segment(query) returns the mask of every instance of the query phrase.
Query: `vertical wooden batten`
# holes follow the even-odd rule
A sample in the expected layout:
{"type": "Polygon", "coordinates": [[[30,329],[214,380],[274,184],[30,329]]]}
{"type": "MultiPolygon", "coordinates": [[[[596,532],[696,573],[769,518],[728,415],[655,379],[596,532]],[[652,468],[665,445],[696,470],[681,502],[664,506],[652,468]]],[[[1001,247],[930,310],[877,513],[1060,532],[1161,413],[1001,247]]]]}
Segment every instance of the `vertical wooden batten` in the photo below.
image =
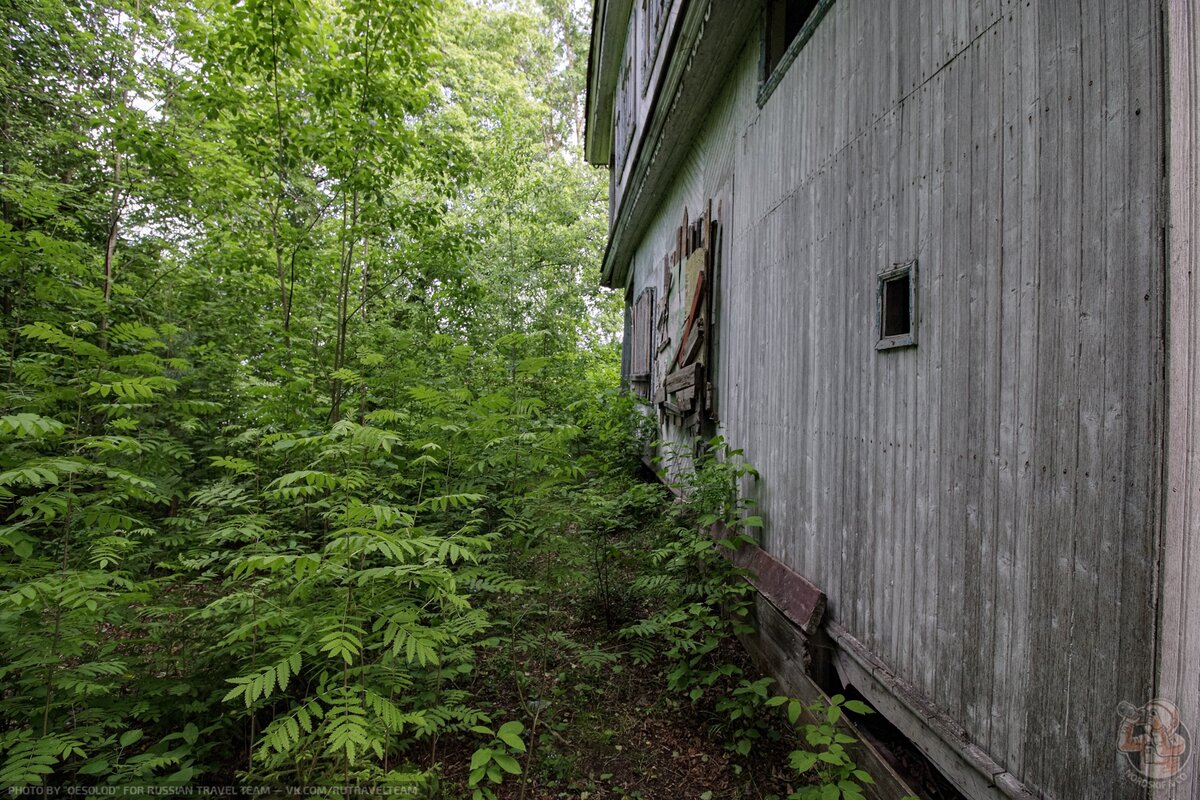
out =
{"type": "Polygon", "coordinates": [[[1166,83],[1168,120],[1166,161],[1168,270],[1166,464],[1164,523],[1161,540],[1157,696],[1175,703],[1185,724],[1190,727],[1192,752],[1181,783],[1159,785],[1154,796],[1166,800],[1191,800],[1200,795],[1200,746],[1196,738],[1200,733],[1200,514],[1200,290],[1197,272],[1200,267],[1200,4],[1195,0],[1167,0],[1166,8],[1166,83]]]}

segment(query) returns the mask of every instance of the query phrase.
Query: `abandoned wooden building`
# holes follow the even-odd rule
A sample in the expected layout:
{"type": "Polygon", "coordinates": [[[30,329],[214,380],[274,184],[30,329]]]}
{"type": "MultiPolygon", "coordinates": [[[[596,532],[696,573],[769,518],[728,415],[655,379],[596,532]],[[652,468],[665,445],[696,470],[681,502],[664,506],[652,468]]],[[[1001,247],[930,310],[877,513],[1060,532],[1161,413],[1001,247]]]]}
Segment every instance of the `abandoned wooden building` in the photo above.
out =
{"type": "Polygon", "coordinates": [[[627,297],[624,376],[677,450],[718,432],[762,473],[751,490],[762,518],[762,652],[785,686],[818,667],[859,691],[967,798],[1034,797],[1086,800],[1200,797],[1200,761],[1187,734],[1200,735],[1200,293],[1200,1],[1183,0],[596,0],[588,81],[586,156],[611,170],[611,219],[602,279],[627,297]],[[1183,749],[1166,758],[1126,745],[1156,708],[1183,749]],[[817,594],[822,604],[780,600],[817,594]]]}

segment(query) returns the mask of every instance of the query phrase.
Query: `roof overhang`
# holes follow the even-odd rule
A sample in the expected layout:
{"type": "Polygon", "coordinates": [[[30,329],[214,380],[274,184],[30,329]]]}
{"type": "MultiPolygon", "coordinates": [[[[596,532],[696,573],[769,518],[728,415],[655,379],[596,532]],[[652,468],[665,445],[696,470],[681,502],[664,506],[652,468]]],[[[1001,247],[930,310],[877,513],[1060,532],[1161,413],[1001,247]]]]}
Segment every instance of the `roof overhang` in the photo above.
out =
{"type": "Polygon", "coordinates": [[[592,33],[588,62],[587,88],[585,104],[585,158],[590,164],[609,165],[612,156],[614,100],[633,0],[595,0],[592,21],[592,33]]]}
{"type": "MultiPolygon", "coordinates": [[[[634,250],[674,185],[675,176],[686,158],[697,132],[701,130],[713,103],[728,84],[726,79],[761,14],[761,0],[694,0],[688,3],[676,47],[646,124],[630,157],[635,159],[633,171],[616,201],[619,214],[612,225],[602,265],[601,284],[611,287],[625,286],[634,250]]],[[[589,156],[591,163],[606,163],[611,154],[612,96],[616,81],[615,67],[606,102],[610,118],[603,121],[608,138],[603,160],[589,156]]],[[[600,122],[599,118],[589,118],[589,126],[600,122]]],[[[620,26],[624,30],[628,18],[623,16],[620,26]]],[[[589,89],[589,103],[597,102],[589,89]]],[[[598,6],[614,5],[599,0],[598,6]]],[[[603,53],[597,63],[603,68],[603,53]]],[[[593,58],[597,43],[593,37],[593,58]]],[[[602,129],[593,127],[595,135],[602,129]]],[[[619,60],[619,49],[613,58],[619,60]]]]}

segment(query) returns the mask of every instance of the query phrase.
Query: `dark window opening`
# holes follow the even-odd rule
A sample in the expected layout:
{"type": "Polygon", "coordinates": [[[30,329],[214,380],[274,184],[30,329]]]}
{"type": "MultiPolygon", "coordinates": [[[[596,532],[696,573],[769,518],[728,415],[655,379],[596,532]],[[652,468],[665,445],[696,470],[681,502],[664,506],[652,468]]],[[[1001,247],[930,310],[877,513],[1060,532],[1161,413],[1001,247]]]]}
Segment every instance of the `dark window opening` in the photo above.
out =
{"type": "Polygon", "coordinates": [[[891,337],[909,334],[911,330],[910,276],[906,274],[886,281],[883,286],[884,299],[883,324],[882,337],[891,337]]]}
{"type": "Polygon", "coordinates": [[[915,344],[915,325],[916,279],[915,262],[896,266],[879,275],[879,339],[877,350],[915,344]]]}
{"type": "Polygon", "coordinates": [[[769,0],[766,11],[766,32],[764,70],[764,79],[770,76],[779,65],[790,44],[800,33],[820,4],[820,0],[769,0]]]}

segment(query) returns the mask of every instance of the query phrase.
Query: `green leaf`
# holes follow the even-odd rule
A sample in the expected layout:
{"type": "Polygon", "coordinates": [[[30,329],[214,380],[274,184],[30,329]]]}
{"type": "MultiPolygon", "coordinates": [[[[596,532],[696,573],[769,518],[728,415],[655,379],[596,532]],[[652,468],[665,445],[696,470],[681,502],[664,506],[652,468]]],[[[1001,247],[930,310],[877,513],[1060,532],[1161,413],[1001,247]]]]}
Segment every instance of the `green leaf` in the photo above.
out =
{"type": "Polygon", "coordinates": [[[195,772],[193,767],[188,766],[176,772],[167,778],[167,783],[173,785],[182,785],[191,780],[195,772]]]}
{"type": "Polygon", "coordinates": [[[516,759],[506,754],[499,753],[495,753],[493,759],[502,769],[511,774],[521,774],[521,768],[516,759]]]}
{"type": "Polygon", "coordinates": [[[514,720],[505,723],[501,725],[497,732],[497,736],[503,739],[506,735],[511,736],[519,736],[523,733],[525,729],[522,723],[514,720]]]}
{"type": "Polygon", "coordinates": [[[119,740],[121,747],[128,747],[141,739],[144,734],[142,730],[138,729],[133,729],[122,734],[119,740]]]}
{"type": "Polygon", "coordinates": [[[798,750],[792,752],[789,756],[789,764],[797,773],[803,773],[813,768],[817,762],[817,756],[814,752],[798,750]]]}
{"type": "Polygon", "coordinates": [[[870,706],[863,702],[858,700],[849,700],[844,703],[844,708],[852,712],[863,715],[872,714],[876,712],[870,706]]]}
{"type": "Polygon", "coordinates": [[[838,783],[838,788],[842,791],[842,796],[848,800],[861,800],[863,793],[862,789],[858,784],[848,780],[843,780],[838,783]]]}
{"type": "Polygon", "coordinates": [[[19,414],[0,417],[0,432],[13,434],[18,438],[39,438],[62,435],[66,428],[64,424],[55,419],[31,413],[19,413],[19,414]]]}
{"type": "Polygon", "coordinates": [[[483,768],[491,759],[493,755],[493,751],[489,748],[479,748],[473,754],[468,768],[472,770],[483,768]]]}

